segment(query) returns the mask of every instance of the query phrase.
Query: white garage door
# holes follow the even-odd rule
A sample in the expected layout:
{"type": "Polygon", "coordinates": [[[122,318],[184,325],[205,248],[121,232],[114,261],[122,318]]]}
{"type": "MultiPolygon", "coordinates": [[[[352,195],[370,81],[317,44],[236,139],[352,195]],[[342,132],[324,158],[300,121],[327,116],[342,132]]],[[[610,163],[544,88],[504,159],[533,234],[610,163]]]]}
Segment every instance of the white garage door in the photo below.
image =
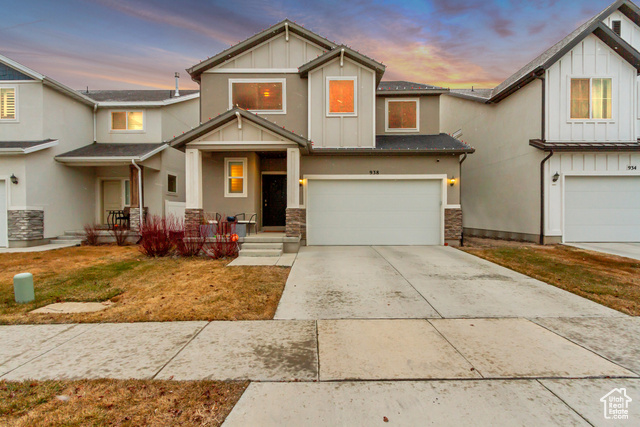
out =
{"type": "Polygon", "coordinates": [[[309,245],[440,245],[442,233],[442,180],[309,180],[307,195],[307,241],[309,245]]]}
{"type": "Polygon", "coordinates": [[[570,242],[640,242],[640,176],[614,177],[603,177],[589,176],[587,177],[567,177],[565,181],[565,241],[570,242]]]}
{"type": "Polygon", "coordinates": [[[7,240],[7,220],[8,222],[7,213],[7,207],[6,203],[7,199],[7,195],[6,180],[0,180],[0,247],[6,247],[8,243],[7,240]]]}

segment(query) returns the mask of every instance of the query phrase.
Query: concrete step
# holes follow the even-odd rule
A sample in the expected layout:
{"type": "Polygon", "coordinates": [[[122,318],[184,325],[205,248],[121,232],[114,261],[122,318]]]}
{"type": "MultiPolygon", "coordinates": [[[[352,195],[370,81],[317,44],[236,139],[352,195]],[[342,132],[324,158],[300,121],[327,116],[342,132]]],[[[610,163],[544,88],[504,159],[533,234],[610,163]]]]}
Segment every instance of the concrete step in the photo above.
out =
{"type": "Polygon", "coordinates": [[[83,230],[75,230],[71,231],[65,231],[64,236],[77,237],[84,237],[85,235],[85,231],[83,230]]]}
{"type": "Polygon", "coordinates": [[[244,243],[284,243],[284,236],[275,236],[261,235],[257,236],[253,235],[243,237],[244,243]]]}
{"type": "Polygon", "coordinates": [[[82,240],[84,237],[84,235],[65,235],[67,234],[60,236],[56,237],[56,241],[57,240],[63,241],[61,240],[69,241],[82,240]]]}
{"type": "Polygon", "coordinates": [[[252,257],[278,257],[282,255],[282,249],[241,249],[239,252],[239,256],[252,257]]]}
{"type": "Polygon", "coordinates": [[[258,243],[244,242],[246,243],[242,243],[241,248],[244,249],[277,249],[282,250],[284,245],[283,243],[266,243],[262,242],[258,243]]]}
{"type": "Polygon", "coordinates": [[[52,244],[58,244],[81,245],[82,241],[83,240],[75,239],[61,239],[57,238],[55,239],[51,239],[50,242],[52,244]]]}

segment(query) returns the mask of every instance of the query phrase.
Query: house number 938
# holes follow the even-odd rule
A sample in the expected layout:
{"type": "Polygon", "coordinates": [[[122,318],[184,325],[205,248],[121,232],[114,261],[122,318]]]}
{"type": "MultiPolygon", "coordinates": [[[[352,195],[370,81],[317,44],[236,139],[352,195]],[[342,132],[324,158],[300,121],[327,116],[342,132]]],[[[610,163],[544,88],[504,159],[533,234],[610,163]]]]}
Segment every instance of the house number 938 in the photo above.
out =
{"type": "Polygon", "coordinates": [[[378,175],[380,174],[379,170],[371,170],[369,171],[370,175],[378,175]]]}

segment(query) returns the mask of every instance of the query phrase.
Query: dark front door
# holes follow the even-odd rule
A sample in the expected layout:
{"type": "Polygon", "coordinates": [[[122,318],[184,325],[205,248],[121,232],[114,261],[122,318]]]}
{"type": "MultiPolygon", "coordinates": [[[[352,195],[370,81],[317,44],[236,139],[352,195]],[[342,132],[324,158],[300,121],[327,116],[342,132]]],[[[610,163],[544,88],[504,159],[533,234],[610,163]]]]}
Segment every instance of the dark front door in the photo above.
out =
{"type": "Polygon", "coordinates": [[[286,206],[287,202],[286,189],[286,175],[263,175],[262,180],[263,226],[267,227],[274,226],[280,226],[284,227],[286,222],[286,206]]]}

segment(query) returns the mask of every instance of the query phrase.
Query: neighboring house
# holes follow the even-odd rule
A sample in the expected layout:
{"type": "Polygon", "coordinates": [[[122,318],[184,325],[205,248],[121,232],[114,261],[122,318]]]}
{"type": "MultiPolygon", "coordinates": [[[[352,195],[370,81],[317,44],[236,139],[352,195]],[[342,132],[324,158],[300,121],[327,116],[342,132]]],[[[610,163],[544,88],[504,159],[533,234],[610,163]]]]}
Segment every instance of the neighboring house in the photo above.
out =
{"type": "Polygon", "coordinates": [[[172,91],[95,91],[87,93],[75,91],[8,58],[0,55],[0,246],[30,246],[44,243],[68,231],[81,229],[85,223],[105,224],[108,210],[120,210],[131,207],[132,229],[138,225],[135,219],[139,204],[136,164],[143,172],[143,204],[150,214],[164,214],[166,201],[184,202],[184,154],[164,143],[198,124],[198,91],[192,91],[175,98],[172,91]]]}
{"type": "Polygon", "coordinates": [[[440,102],[447,89],[407,82],[381,82],[386,66],[344,45],[338,45],[290,21],[286,20],[186,70],[201,87],[200,126],[171,141],[171,146],[186,151],[186,222],[195,229],[207,214],[234,215],[245,212],[247,220],[255,215],[258,228],[267,231],[286,231],[286,236],[311,245],[410,245],[458,243],[461,236],[460,165],[473,148],[442,132],[440,102]]]}
{"type": "Polygon", "coordinates": [[[492,90],[453,90],[441,100],[442,130],[461,133],[478,151],[463,165],[462,205],[465,209],[464,234],[545,242],[640,242],[640,101],[638,79],[640,68],[640,9],[630,1],[617,1],[492,90]]]}

